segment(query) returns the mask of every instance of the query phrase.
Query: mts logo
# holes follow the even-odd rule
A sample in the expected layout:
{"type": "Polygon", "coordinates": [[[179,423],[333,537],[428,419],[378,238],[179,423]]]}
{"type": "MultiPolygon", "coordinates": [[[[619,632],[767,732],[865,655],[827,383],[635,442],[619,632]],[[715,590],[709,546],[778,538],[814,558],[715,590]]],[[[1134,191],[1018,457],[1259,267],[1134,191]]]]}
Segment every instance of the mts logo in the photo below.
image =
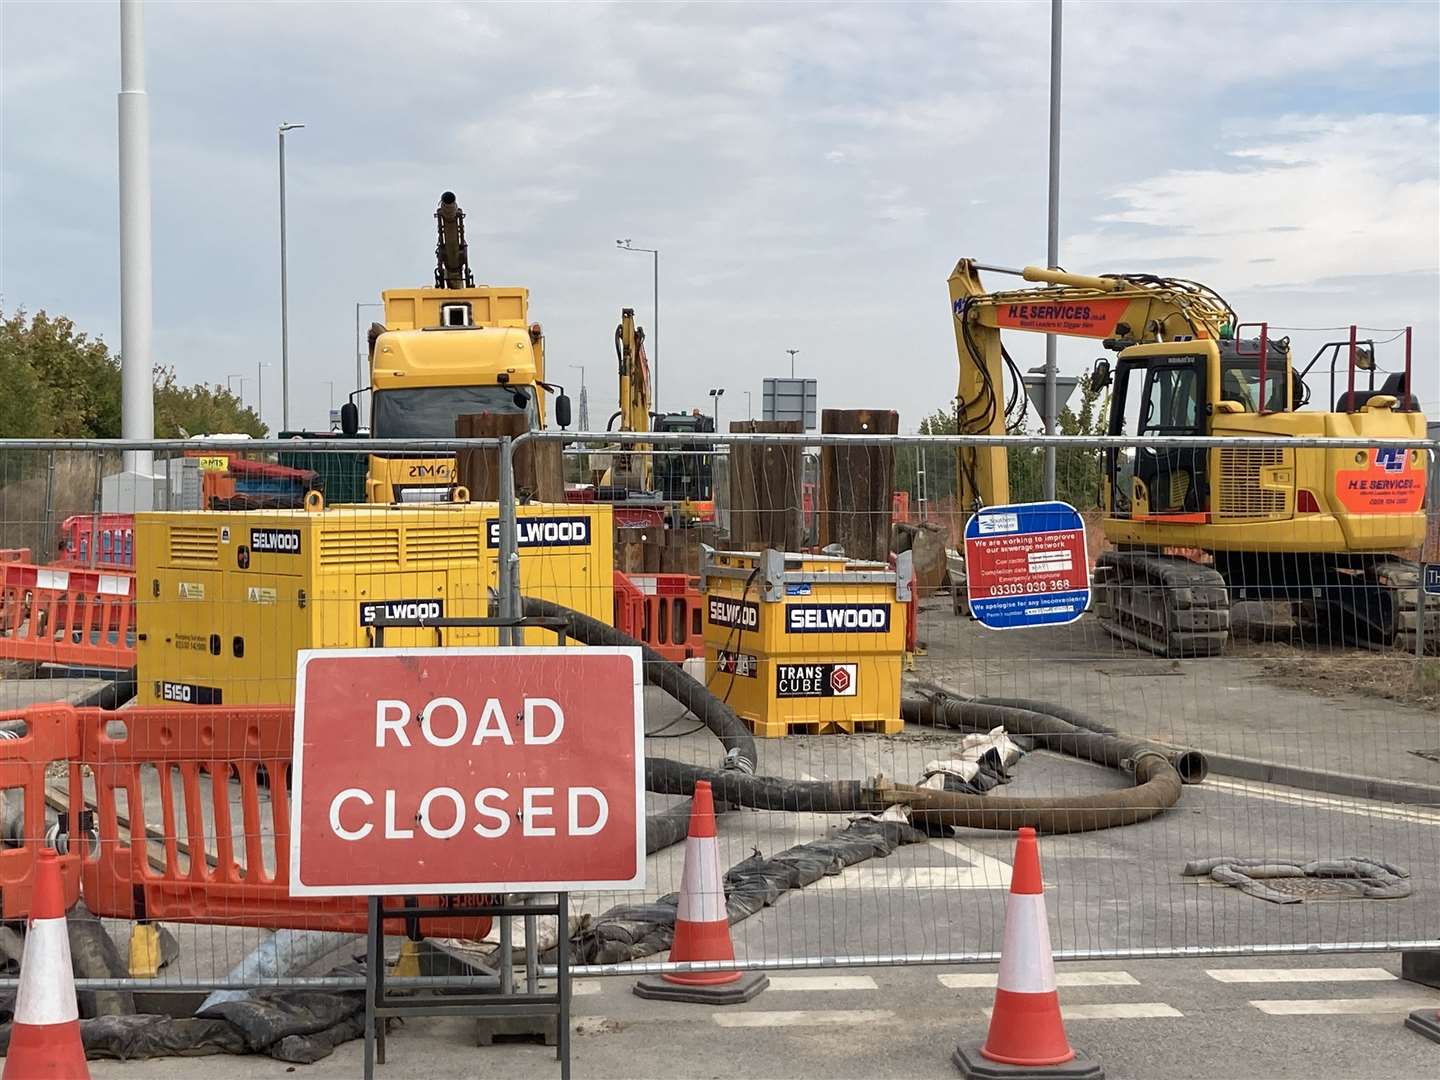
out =
{"type": "Polygon", "coordinates": [[[1375,452],[1375,465],[1387,472],[1399,472],[1404,470],[1408,451],[1402,448],[1377,448],[1375,452]]]}

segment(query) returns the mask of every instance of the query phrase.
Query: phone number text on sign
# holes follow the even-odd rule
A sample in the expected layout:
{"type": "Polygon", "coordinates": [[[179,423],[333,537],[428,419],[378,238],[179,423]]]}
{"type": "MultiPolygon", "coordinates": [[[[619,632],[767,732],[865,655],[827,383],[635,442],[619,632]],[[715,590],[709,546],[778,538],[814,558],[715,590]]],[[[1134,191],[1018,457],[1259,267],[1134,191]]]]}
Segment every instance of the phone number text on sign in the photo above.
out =
{"type": "Polygon", "coordinates": [[[997,629],[1064,624],[1078,619],[1088,605],[1090,597],[1084,523],[1075,509],[1062,501],[981,508],[968,522],[965,535],[967,587],[971,612],[982,624],[997,629]]]}

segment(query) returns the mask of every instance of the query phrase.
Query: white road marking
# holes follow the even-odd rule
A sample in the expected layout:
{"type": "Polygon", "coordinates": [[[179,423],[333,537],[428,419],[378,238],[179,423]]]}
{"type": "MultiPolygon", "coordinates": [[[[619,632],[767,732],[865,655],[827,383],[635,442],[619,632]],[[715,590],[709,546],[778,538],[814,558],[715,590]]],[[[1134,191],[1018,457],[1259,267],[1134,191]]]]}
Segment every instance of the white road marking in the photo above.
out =
{"type": "Polygon", "coordinates": [[[1306,968],[1239,968],[1207,969],[1206,975],[1221,983],[1283,983],[1328,982],[1393,981],[1398,977],[1383,968],[1345,967],[1310,967],[1306,968]]]}
{"type": "Polygon", "coordinates": [[[1205,782],[1204,787],[1233,793],[1246,797],[1276,801],[1298,806],[1312,806],[1359,816],[1419,824],[1440,825],[1440,812],[1418,807],[1406,807],[1388,803],[1358,798],[1328,796],[1275,785],[1210,776],[1205,782]]]}
{"type": "MultiPolygon", "coordinates": [[[[1058,987],[1116,986],[1139,985],[1138,980],[1125,971],[1057,971],[1056,983],[1058,987]]],[[[997,981],[997,973],[942,973],[937,976],[939,983],[950,989],[994,988],[997,981]]]]}
{"type": "MultiPolygon", "coordinates": [[[[1087,1004],[1070,1004],[1061,1006],[1064,1021],[1080,1020],[1170,1018],[1183,1017],[1183,1013],[1166,1003],[1154,1002],[1137,1002],[1131,1003],[1087,1004]]],[[[985,1012],[988,1017],[993,1010],[987,1007],[985,1012]]]]}
{"type": "Polygon", "coordinates": [[[851,1010],[769,1011],[712,1014],[713,1021],[719,1026],[739,1028],[805,1026],[852,1025],[886,1022],[896,1019],[893,1011],[880,1009],[851,1010]]]}
{"type": "Polygon", "coordinates": [[[1436,999],[1424,1000],[1418,998],[1390,997],[1370,997],[1366,998],[1251,1000],[1250,1004],[1263,1013],[1279,1016],[1314,1015],[1364,1014],[1379,1013],[1392,1014],[1399,1018],[1405,1013],[1418,1008],[1436,1007],[1436,999]]]}
{"type": "Polygon", "coordinates": [[[824,878],[809,888],[829,890],[872,889],[884,890],[913,889],[945,890],[950,889],[981,890],[1008,890],[1011,878],[1011,866],[968,845],[952,841],[932,841],[931,845],[970,865],[951,863],[933,866],[894,867],[861,865],[848,868],[838,875],[824,878]]]}
{"type": "Polygon", "coordinates": [[[868,975],[802,975],[800,976],[771,976],[769,989],[776,991],[836,991],[875,990],[879,988],[872,977],[868,975]]]}

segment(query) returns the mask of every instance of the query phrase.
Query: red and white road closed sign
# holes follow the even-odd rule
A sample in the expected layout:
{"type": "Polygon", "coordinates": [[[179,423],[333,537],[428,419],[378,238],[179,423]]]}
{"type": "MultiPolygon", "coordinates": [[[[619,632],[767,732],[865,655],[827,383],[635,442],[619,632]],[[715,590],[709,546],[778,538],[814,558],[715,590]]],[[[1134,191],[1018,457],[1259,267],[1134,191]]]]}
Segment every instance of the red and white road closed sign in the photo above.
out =
{"type": "Polygon", "coordinates": [[[298,654],[291,818],[291,894],[301,896],[577,890],[644,886],[643,737],[640,654],[638,648],[562,648],[315,650],[298,654]]]}

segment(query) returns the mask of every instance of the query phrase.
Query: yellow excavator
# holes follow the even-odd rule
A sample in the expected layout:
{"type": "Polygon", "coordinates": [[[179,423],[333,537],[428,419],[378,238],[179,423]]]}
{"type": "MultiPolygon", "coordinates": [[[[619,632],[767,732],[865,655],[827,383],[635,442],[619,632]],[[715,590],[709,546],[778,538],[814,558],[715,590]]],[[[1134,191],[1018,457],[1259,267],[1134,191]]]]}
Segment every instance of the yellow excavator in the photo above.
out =
{"type": "MultiPolygon", "coordinates": [[[[607,430],[614,430],[617,422],[619,431],[630,433],[651,431],[651,399],[649,366],[645,348],[645,330],[636,325],[634,309],[624,308],[615,331],[615,350],[618,369],[619,407],[607,424],[607,430]]],[[[622,488],[628,491],[651,492],[653,483],[653,461],[650,444],[639,443],[631,447],[632,452],[627,453],[621,448],[613,454],[611,467],[601,481],[601,485],[622,488]]]]}
{"type": "MultiPolygon", "coordinates": [[[[1004,375],[1007,364],[1019,379],[1001,341],[1002,329],[1099,339],[1116,358],[1097,360],[1092,385],[1110,388],[1107,433],[1119,436],[1262,436],[1296,440],[1295,447],[1198,449],[1145,446],[1104,451],[1100,497],[1107,548],[1094,569],[1094,611],[1108,632],[1161,655],[1218,654],[1228,641],[1232,601],[1285,601],[1327,641],[1414,649],[1419,568],[1409,557],[1425,539],[1425,452],[1417,448],[1334,449],[1307,443],[1325,437],[1424,440],[1427,426],[1411,390],[1411,332],[1403,332],[1405,365],[1376,385],[1376,342],[1350,335],[1322,347],[1302,372],[1293,367],[1289,339],[1272,337],[1267,323],[1239,324],[1233,309],[1215,290],[1194,281],[1143,274],[1084,275],[1033,267],[1013,271],[965,259],[948,279],[960,367],[957,419],[961,434],[1005,433],[1004,375]],[[1323,409],[1309,409],[1311,372],[1328,356],[1331,394],[1323,409]],[[988,293],[980,272],[1016,274],[1033,287],[988,293]]],[[[966,510],[1010,501],[1004,447],[960,450],[956,497],[966,510]]],[[[1427,642],[1440,637],[1440,611],[1430,610],[1426,623],[1427,642]]]]}

